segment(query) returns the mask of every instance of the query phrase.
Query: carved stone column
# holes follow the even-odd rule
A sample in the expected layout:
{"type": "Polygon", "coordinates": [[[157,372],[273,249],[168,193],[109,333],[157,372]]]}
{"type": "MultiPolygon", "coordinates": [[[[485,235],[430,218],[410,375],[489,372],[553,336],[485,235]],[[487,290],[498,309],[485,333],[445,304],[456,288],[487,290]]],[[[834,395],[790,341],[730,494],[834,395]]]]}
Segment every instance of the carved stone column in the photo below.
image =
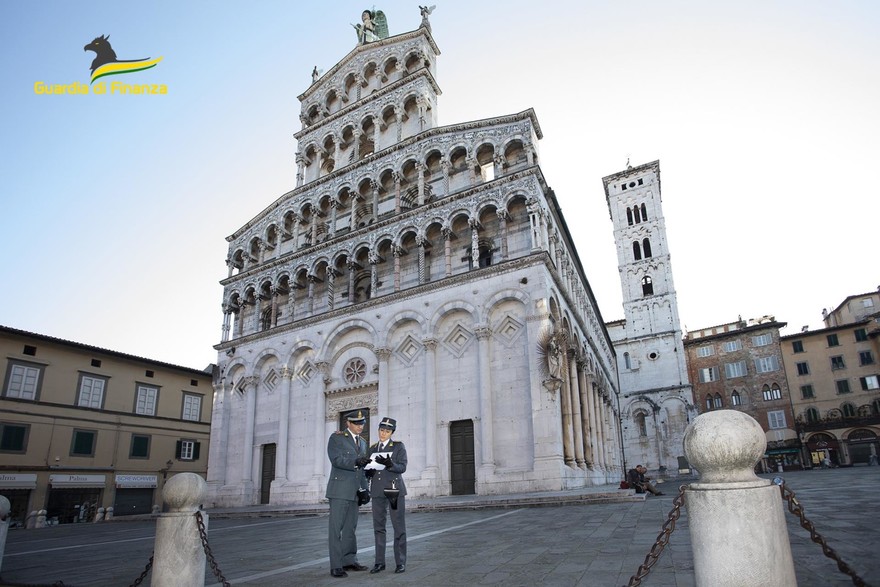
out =
{"type": "Polygon", "coordinates": [[[315,206],[312,206],[311,211],[310,227],[309,229],[311,237],[311,245],[315,246],[318,242],[318,220],[319,212],[315,206]]]}
{"type": "Polygon", "coordinates": [[[217,437],[209,446],[209,460],[212,466],[208,469],[207,480],[210,484],[225,485],[231,480],[227,480],[228,431],[230,427],[230,402],[229,393],[231,386],[227,384],[224,377],[219,382],[213,383],[214,400],[212,406],[212,426],[216,432],[217,437]]]}
{"type": "Polygon", "coordinates": [[[277,285],[270,288],[271,304],[271,310],[270,327],[274,327],[277,326],[278,304],[278,300],[279,294],[277,285]]]}
{"type": "Polygon", "coordinates": [[[508,259],[508,228],[507,221],[509,216],[506,210],[498,210],[496,213],[499,219],[500,227],[500,237],[501,243],[500,260],[503,261],[508,259]]]}
{"type": "Polygon", "coordinates": [[[378,222],[379,216],[379,185],[377,181],[371,180],[370,184],[372,192],[372,215],[374,223],[378,222]]]}
{"type": "Polygon", "coordinates": [[[481,462],[480,469],[489,474],[494,473],[494,452],[493,413],[491,367],[490,363],[491,357],[490,341],[491,331],[487,326],[475,328],[478,341],[479,380],[478,385],[480,396],[480,419],[481,441],[481,462]]]}
{"type": "MultiPolygon", "coordinates": [[[[356,161],[360,159],[360,140],[363,134],[361,130],[358,129],[353,132],[353,161],[356,161]]],[[[360,97],[360,88],[359,85],[357,90],[358,100],[360,97]]]]}
{"type": "Polygon", "coordinates": [[[443,177],[444,195],[449,195],[450,191],[450,181],[451,163],[446,160],[442,160],[441,164],[443,171],[443,177]]]}
{"type": "Polygon", "coordinates": [[[328,311],[333,310],[335,306],[335,284],[336,270],[328,266],[326,273],[327,287],[326,286],[327,294],[327,305],[328,311]]]}
{"type": "Polygon", "coordinates": [[[223,321],[221,331],[221,342],[225,342],[229,340],[230,330],[230,326],[232,310],[229,304],[222,304],[223,317],[223,321]]]}
{"type": "Polygon", "coordinates": [[[592,434],[593,434],[590,422],[590,416],[591,412],[588,383],[586,378],[585,363],[582,359],[577,362],[578,386],[580,397],[584,457],[587,465],[591,470],[594,466],[595,458],[593,453],[592,434]]]}
{"type": "Polygon", "coordinates": [[[296,186],[299,187],[303,185],[304,181],[304,172],[305,160],[303,156],[298,152],[295,156],[295,162],[297,167],[296,180],[296,186]]]}
{"type": "Polygon", "coordinates": [[[301,221],[301,217],[297,214],[293,214],[292,218],[293,222],[293,229],[292,233],[293,249],[294,253],[299,247],[299,226],[301,221]]]}
{"type": "Polygon", "coordinates": [[[242,336],[244,328],[243,319],[245,302],[240,301],[237,307],[232,310],[236,315],[234,325],[237,337],[242,336]]]}
{"type": "Polygon", "coordinates": [[[441,231],[444,238],[444,247],[445,269],[445,276],[449,278],[452,274],[451,243],[453,233],[451,229],[445,226],[441,231]]]}
{"type": "Polygon", "coordinates": [[[575,461],[578,467],[584,469],[586,468],[583,448],[583,432],[580,399],[579,380],[577,376],[577,370],[574,352],[570,350],[568,363],[569,369],[568,377],[570,384],[572,412],[573,433],[575,461]]]}
{"type": "Polygon", "coordinates": [[[472,269],[479,269],[479,234],[478,229],[480,225],[479,221],[474,218],[469,219],[469,224],[471,228],[471,247],[472,269]]]}
{"type": "Polygon", "coordinates": [[[425,195],[425,180],[424,176],[425,168],[424,164],[418,162],[416,165],[417,178],[418,192],[418,205],[423,206],[426,200],[425,195]]]}
{"type": "Polygon", "coordinates": [[[282,383],[280,392],[279,427],[276,449],[275,480],[279,482],[285,482],[288,480],[287,471],[289,438],[289,425],[291,416],[290,409],[291,384],[293,375],[292,371],[285,365],[281,368],[280,373],[282,379],[282,383]]]}
{"type": "Polygon", "coordinates": [[[371,251],[369,254],[369,259],[371,274],[370,299],[374,298],[378,296],[378,271],[377,266],[379,262],[379,255],[371,251]]]}
{"type": "Polygon", "coordinates": [[[348,298],[349,304],[355,304],[355,279],[356,271],[361,267],[358,263],[349,259],[347,263],[348,273],[348,298]]]}
{"type": "Polygon", "coordinates": [[[425,246],[427,241],[424,236],[419,236],[416,240],[418,248],[418,282],[420,285],[427,282],[426,275],[426,253],[425,246]]]}
{"type": "Polygon", "coordinates": [[[253,320],[253,332],[260,332],[261,328],[262,299],[260,292],[255,292],[254,297],[254,302],[255,310],[253,320]]]}
{"type": "Polygon", "coordinates": [[[327,407],[327,403],[325,391],[325,387],[321,382],[329,378],[329,363],[322,361],[315,361],[314,364],[318,372],[317,376],[317,383],[313,378],[311,385],[319,387],[319,390],[315,394],[316,408],[315,412],[316,416],[316,426],[318,435],[321,437],[321,441],[314,442],[314,478],[319,479],[323,478],[328,457],[327,452],[327,443],[326,424],[328,420],[327,407]]]}
{"type": "Polygon", "coordinates": [[[565,464],[572,467],[576,464],[574,456],[573,443],[574,445],[572,418],[571,391],[571,383],[566,366],[568,365],[567,353],[567,349],[562,349],[565,359],[561,373],[562,384],[560,389],[562,414],[562,429],[561,427],[563,450],[563,456],[565,464]]]}
{"type": "Polygon", "coordinates": [[[394,260],[394,291],[396,292],[400,291],[401,285],[401,275],[400,258],[402,254],[403,250],[400,246],[394,245],[392,249],[394,260]]]}
{"type": "Polygon", "coordinates": [[[307,303],[307,307],[308,315],[310,316],[314,314],[314,294],[315,284],[318,280],[317,276],[309,274],[307,276],[308,284],[307,303]]]}
{"type": "Polygon", "coordinates": [[[332,237],[336,235],[337,229],[337,225],[338,209],[340,205],[338,201],[334,197],[330,202],[331,209],[330,230],[330,236],[332,237]]]}
{"type": "Polygon", "coordinates": [[[399,173],[395,171],[392,175],[394,184],[395,196],[395,214],[401,214],[401,177],[399,173]]]}
{"type": "Polygon", "coordinates": [[[496,154],[493,159],[494,175],[496,179],[502,176],[504,168],[505,160],[504,156],[500,154],[496,154]]]}
{"type": "Polygon", "coordinates": [[[474,186],[477,182],[477,177],[476,170],[479,166],[478,162],[475,158],[471,157],[466,159],[466,163],[468,167],[469,172],[470,184],[474,186]]]}

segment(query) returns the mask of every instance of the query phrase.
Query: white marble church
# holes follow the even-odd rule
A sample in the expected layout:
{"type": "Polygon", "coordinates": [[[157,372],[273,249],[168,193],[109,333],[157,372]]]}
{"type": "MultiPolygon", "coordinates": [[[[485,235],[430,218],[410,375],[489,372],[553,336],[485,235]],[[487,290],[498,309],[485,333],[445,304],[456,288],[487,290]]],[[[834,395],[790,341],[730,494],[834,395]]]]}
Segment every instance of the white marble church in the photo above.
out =
{"type": "Polygon", "coordinates": [[[533,110],[444,126],[438,125],[437,48],[425,13],[419,29],[394,36],[382,35],[383,14],[377,11],[364,20],[376,28],[324,75],[319,74],[301,96],[296,185],[229,236],[228,277],[223,280],[224,330],[218,349],[219,377],[215,384],[206,504],[217,506],[321,502],[330,468],[326,453],[327,440],[349,410],[362,409],[370,416],[364,433],[374,436],[379,417],[390,416],[399,422],[395,436],[406,443],[409,459],[406,481],[411,497],[557,490],[619,482],[623,473],[616,354],[554,195],[543,178],[537,145],[542,133],[533,110]]]}

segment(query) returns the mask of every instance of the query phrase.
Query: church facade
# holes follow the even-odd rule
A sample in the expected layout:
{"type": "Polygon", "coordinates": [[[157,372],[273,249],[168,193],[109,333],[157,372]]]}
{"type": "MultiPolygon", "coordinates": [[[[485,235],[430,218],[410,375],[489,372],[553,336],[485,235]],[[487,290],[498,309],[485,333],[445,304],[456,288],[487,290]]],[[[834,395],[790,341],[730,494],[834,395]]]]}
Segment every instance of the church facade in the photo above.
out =
{"type": "Polygon", "coordinates": [[[652,471],[674,475],[689,469],[683,454],[683,438],[687,425],[696,415],[683,341],[662,204],[659,160],[603,177],[606,198],[614,231],[625,318],[607,324],[617,354],[620,386],[620,413],[625,461],[629,467],[642,464],[652,471]]]}
{"type": "Polygon", "coordinates": [[[537,145],[542,133],[534,111],[439,127],[436,67],[439,52],[425,14],[418,30],[392,36],[359,35],[359,44],[323,76],[315,70],[312,84],[301,96],[296,185],[229,236],[228,276],[222,280],[224,323],[215,384],[208,472],[209,504],[216,506],[306,503],[322,501],[330,467],[326,453],[327,440],[350,410],[361,409],[369,416],[364,435],[371,435],[382,416],[395,418],[410,456],[405,480],[411,497],[562,490],[619,481],[623,472],[619,428],[617,356],[552,190],[543,179],[537,145]]]}

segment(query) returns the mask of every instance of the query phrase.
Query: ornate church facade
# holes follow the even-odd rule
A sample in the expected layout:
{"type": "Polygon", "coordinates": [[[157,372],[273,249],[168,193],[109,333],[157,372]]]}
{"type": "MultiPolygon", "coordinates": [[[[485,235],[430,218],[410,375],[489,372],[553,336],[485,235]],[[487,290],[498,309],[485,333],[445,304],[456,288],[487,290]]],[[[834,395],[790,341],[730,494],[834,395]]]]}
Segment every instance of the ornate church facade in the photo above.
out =
{"type": "Polygon", "coordinates": [[[617,354],[621,394],[620,411],[625,460],[628,466],[643,464],[650,470],[674,475],[689,468],[682,450],[684,433],[691,419],[696,416],[692,387],[689,382],[662,204],[659,160],[604,177],[605,192],[614,231],[625,319],[606,324],[617,354]]]}
{"type": "Polygon", "coordinates": [[[359,35],[360,43],[327,73],[313,72],[313,83],[301,96],[296,185],[229,236],[228,276],[222,280],[224,321],[215,386],[208,474],[209,502],[216,506],[307,503],[322,501],[330,467],[326,453],[327,440],[349,410],[362,409],[369,418],[364,434],[371,434],[380,417],[394,417],[409,454],[406,484],[412,497],[560,490],[619,481],[622,473],[616,353],[557,203],[542,174],[537,144],[542,135],[534,111],[445,126],[438,126],[437,48],[425,13],[420,28],[395,36],[359,35]]]}

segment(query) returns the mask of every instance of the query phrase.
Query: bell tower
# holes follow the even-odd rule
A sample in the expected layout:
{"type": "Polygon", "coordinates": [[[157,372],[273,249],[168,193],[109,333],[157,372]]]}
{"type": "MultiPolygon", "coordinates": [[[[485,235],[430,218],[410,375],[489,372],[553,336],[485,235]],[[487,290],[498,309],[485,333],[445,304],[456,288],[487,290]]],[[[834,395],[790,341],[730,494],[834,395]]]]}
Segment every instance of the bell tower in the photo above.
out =
{"type": "Polygon", "coordinates": [[[662,203],[659,160],[636,167],[628,166],[627,170],[602,178],[614,232],[625,319],[608,325],[617,356],[621,393],[621,414],[627,457],[630,466],[640,462],[651,468],[665,467],[670,472],[679,468],[677,457],[681,455],[681,440],[693,409],[692,393],[688,378],[662,203]]]}

